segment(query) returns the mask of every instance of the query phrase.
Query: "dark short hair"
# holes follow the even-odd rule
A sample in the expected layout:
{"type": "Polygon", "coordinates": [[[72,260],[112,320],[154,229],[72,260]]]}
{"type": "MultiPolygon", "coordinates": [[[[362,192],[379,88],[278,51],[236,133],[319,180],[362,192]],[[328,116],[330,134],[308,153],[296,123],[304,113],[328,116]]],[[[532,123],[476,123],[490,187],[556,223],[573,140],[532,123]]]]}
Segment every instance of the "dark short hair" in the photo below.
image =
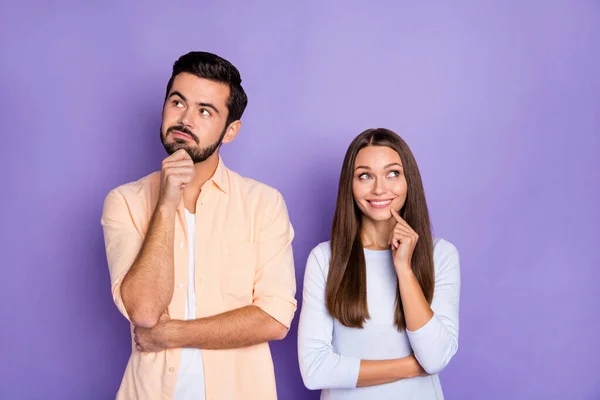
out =
{"type": "Polygon", "coordinates": [[[165,100],[168,96],[175,78],[179,73],[189,73],[198,77],[222,83],[227,84],[230,90],[230,94],[226,104],[228,111],[227,126],[232,122],[241,119],[243,113],[247,105],[247,96],[241,85],[242,80],[239,72],[235,66],[223,58],[211,53],[205,52],[193,51],[182,56],[174,63],[171,77],[168,83],[165,100]]]}

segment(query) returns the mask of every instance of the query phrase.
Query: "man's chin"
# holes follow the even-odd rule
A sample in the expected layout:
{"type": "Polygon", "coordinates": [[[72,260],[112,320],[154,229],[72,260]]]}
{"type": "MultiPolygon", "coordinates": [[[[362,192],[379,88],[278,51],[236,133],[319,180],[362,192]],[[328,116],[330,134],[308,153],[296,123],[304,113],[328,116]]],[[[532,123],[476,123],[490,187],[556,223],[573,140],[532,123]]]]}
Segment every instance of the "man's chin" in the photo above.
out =
{"type": "Polygon", "coordinates": [[[216,153],[219,147],[220,143],[204,148],[200,148],[187,142],[181,142],[177,140],[170,141],[165,142],[163,139],[163,146],[168,154],[170,155],[174,153],[179,150],[184,149],[192,159],[195,163],[199,163],[203,162],[207,160],[216,153]]]}
{"type": "Polygon", "coordinates": [[[174,153],[179,150],[184,149],[191,157],[193,153],[193,151],[187,144],[183,143],[178,143],[174,142],[176,143],[169,143],[164,145],[166,152],[170,155],[174,153]]]}

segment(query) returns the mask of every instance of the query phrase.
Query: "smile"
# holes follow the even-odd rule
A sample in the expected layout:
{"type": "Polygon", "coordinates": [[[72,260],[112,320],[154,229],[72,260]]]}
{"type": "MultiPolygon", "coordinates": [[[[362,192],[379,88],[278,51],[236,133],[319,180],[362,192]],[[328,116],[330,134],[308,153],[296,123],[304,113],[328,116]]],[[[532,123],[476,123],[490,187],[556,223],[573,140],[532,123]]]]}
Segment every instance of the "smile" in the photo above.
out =
{"type": "Polygon", "coordinates": [[[393,199],[388,199],[386,200],[367,200],[371,207],[379,209],[384,208],[385,208],[391,204],[392,200],[393,199]]]}

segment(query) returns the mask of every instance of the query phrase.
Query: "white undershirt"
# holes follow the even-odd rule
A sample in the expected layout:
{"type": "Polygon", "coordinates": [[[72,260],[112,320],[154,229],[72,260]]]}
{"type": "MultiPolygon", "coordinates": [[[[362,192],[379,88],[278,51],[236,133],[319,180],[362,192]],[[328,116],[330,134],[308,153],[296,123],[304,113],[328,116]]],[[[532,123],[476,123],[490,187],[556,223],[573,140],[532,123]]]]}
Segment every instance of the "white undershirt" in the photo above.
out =
{"type": "MultiPolygon", "coordinates": [[[[203,363],[201,352],[199,349],[189,348],[183,348],[181,352],[181,358],[174,400],[205,400],[205,387],[203,363]]],[[[186,306],[186,320],[196,319],[195,275],[195,215],[186,210],[185,212],[187,223],[189,255],[188,268],[188,282],[186,306]]]]}

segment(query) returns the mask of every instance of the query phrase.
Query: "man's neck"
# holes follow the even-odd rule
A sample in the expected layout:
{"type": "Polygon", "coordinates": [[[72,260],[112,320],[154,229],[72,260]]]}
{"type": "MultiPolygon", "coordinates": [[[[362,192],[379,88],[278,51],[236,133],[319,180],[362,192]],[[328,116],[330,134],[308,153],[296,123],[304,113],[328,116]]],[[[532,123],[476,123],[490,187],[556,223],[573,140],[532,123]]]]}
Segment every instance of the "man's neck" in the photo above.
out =
{"type": "Polygon", "coordinates": [[[183,193],[184,207],[191,213],[195,213],[196,209],[196,203],[201,192],[203,186],[208,180],[212,178],[218,166],[219,160],[218,152],[216,152],[203,162],[195,164],[195,175],[193,180],[185,188],[183,193]]]}

